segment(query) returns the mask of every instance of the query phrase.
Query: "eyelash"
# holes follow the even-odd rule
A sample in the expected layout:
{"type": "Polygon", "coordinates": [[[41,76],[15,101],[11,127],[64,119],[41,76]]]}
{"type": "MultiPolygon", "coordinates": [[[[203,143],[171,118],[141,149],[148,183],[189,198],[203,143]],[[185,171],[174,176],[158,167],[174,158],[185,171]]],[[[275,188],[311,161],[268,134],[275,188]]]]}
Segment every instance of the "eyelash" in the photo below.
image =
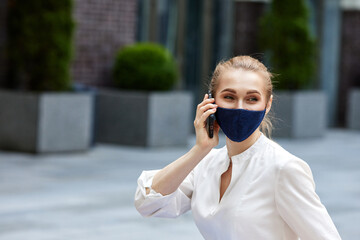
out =
{"type": "Polygon", "coordinates": [[[248,100],[257,102],[259,100],[255,97],[252,97],[248,98],[248,100]]]}
{"type": "Polygon", "coordinates": [[[224,96],[225,99],[229,99],[233,100],[234,98],[231,96],[224,96]]]}
{"type": "MultiPolygon", "coordinates": [[[[250,97],[246,99],[248,100],[246,101],[257,102],[258,100],[258,98],[256,97],[250,97]]],[[[230,96],[226,95],[228,96],[224,96],[224,99],[233,100],[234,100],[234,97],[230,96]]]]}

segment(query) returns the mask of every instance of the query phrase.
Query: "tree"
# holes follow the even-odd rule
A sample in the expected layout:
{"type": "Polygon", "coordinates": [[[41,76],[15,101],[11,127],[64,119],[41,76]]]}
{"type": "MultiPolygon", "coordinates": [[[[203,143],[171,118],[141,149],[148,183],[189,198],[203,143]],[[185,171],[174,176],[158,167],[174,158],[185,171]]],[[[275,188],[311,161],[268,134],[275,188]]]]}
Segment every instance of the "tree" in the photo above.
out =
{"type": "Polygon", "coordinates": [[[277,73],[274,79],[276,83],[276,87],[279,89],[296,90],[308,87],[312,80],[315,69],[316,60],[315,45],[315,41],[310,33],[308,17],[309,13],[305,0],[272,0],[270,10],[260,19],[260,44],[264,50],[268,51],[271,68],[277,73]]]}
{"type": "Polygon", "coordinates": [[[8,75],[10,88],[18,88],[23,90],[42,91],[58,91],[69,90],[71,86],[70,75],[70,68],[72,53],[72,40],[74,25],[72,17],[72,8],[73,4],[71,0],[34,0],[30,1],[8,0],[8,19],[7,23],[8,43],[7,49],[9,68],[8,75]]]}

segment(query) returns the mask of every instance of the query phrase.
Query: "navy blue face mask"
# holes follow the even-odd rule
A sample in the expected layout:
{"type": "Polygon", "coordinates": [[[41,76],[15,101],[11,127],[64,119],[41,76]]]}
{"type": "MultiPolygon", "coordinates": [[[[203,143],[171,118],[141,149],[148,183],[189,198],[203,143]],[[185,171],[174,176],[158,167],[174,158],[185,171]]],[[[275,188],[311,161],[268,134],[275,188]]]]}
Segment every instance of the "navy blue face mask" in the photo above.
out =
{"type": "Polygon", "coordinates": [[[248,138],[260,125],[265,115],[266,109],[262,111],[254,111],[242,109],[230,109],[218,107],[215,114],[217,122],[224,133],[229,139],[235,142],[241,142],[248,138]]]}

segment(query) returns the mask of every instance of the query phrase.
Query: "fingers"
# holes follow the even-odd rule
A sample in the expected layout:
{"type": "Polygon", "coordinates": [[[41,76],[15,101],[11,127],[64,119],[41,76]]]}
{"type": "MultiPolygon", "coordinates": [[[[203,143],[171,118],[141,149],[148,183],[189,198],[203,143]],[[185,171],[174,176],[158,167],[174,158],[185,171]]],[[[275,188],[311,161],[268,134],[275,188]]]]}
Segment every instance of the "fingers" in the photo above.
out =
{"type": "Polygon", "coordinates": [[[204,122],[205,124],[205,122],[210,115],[216,112],[217,106],[216,107],[212,107],[211,109],[204,111],[204,113],[200,116],[199,120],[200,122],[204,122]]]}
{"type": "Polygon", "coordinates": [[[215,104],[209,103],[205,105],[201,107],[200,106],[199,112],[202,113],[207,112],[205,111],[215,108],[219,107],[215,104]]]}
{"type": "Polygon", "coordinates": [[[203,101],[207,99],[208,99],[208,94],[205,94],[203,100],[203,101]]]}
{"type": "MultiPolygon", "coordinates": [[[[206,106],[207,104],[214,103],[215,99],[213,98],[209,99],[208,96],[208,94],[205,94],[204,98],[202,102],[198,104],[197,108],[196,115],[197,118],[201,116],[203,113],[204,112],[210,108],[212,106],[210,105],[206,106]],[[207,107],[204,107],[205,106],[207,107]]],[[[214,105],[213,107],[215,107],[214,105]]]]}
{"type": "Polygon", "coordinates": [[[204,108],[198,111],[198,113],[194,122],[194,126],[197,128],[201,128],[205,127],[207,118],[212,114],[216,112],[217,107],[218,106],[213,104],[209,104],[205,106],[204,107],[204,108]],[[204,110],[205,109],[207,110],[204,110]]]}
{"type": "Polygon", "coordinates": [[[218,106],[215,104],[209,103],[199,108],[198,109],[196,115],[196,119],[200,121],[205,121],[208,116],[213,113],[215,113],[216,109],[218,106]],[[204,115],[205,113],[205,117],[204,115]]]}
{"type": "Polygon", "coordinates": [[[197,109],[198,109],[209,103],[213,103],[215,100],[214,98],[210,98],[209,100],[208,95],[209,94],[205,94],[204,98],[202,102],[198,104],[197,109]]]}
{"type": "Polygon", "coordinates": [[[205,94],[203,101],[197,106],[196,117],[194,123],[195,127],[204,127],[206,119],[211,115],[209,114],[215,113],[218,106],[215,104],[214,103],[215,99],[213,98],[209,99],[208,96],[208,94],[205,94]]]}

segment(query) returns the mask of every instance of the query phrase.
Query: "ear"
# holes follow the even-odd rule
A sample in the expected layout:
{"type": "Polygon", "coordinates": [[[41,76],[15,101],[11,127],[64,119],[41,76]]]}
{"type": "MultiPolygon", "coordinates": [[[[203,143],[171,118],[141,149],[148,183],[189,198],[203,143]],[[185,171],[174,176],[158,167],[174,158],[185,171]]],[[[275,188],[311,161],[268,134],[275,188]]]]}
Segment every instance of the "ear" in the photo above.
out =
{"type": "Polygon", "coordinates": [[[271,95],[268,102],[267,103],[266,109],[266,113],[267,115],[270,110],[272,105],[273,98],[273,95],[271,95]]]}

